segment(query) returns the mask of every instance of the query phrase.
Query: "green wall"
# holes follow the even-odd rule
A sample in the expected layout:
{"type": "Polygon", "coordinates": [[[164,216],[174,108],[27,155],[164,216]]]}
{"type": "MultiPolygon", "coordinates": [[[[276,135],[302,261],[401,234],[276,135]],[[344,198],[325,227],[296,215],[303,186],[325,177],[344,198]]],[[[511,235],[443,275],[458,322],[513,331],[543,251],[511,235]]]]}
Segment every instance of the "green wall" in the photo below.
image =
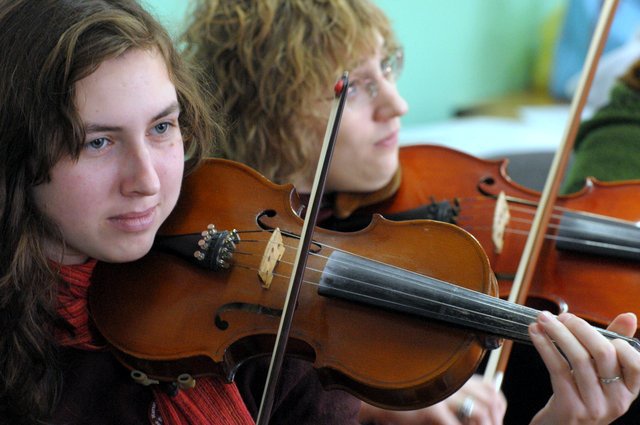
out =
{"type": "Polygon", "coordinates": [[[477,102],[522,89],[529,85],[538,49],[541,23],[549,14],[555,2],[544,0],[429,0],[425,1],[409,0],[376,0],[393,21],[394,27],[407,52],[406,73],[399,81],[399,89],[409,102],[410,110],[404,122],[412,124],[447,118],[458,108],[467,107],[477,102]]]}
{"type": "MultiPolygon", "coordinates": [[[[523,89],[529,86],[541,39],[540,30],[542,24],[556,8],[563,4],[565,0],[375,0],[391,19],[399,38],[405,46],[406,60],[405,71],[398,84],[401,92],[409,103],[410,110],[403,120],[404,125],[412,125],[444,119],[451,116],[456,109],[467,107],[482,101],[523,89]]],[[[177,35],[189,3],[184,0],[146,0],[148,6],[173,33],[177,35]]]]}

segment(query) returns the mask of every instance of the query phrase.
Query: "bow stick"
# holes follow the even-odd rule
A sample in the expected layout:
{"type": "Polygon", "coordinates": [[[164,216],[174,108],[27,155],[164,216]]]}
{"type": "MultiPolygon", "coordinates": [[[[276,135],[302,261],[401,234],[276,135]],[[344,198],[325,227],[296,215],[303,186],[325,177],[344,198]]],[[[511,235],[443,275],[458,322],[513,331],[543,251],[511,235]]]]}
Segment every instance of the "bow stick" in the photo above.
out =
{"type": "MultiPolygon", "coordinates": [[[[557,196],[564,171],[566,167],[580,123],[581,117],[596,70],[598,61],[604,48],[618,2],[618,0],[605,0],[601,9],[598,21],[590,45],[576,94],[572,100],[567,126],[559,147],[555,154],[524,249],[514,280],[508,300],[520,304],[524,304],[535,272],[535,265],[539,257],[545,234],[557,196]]],[[[500,388],[503,376],[512,346],[512,341],[506,341],[501,347],[491,352],[484,374],[484,381],[493,381],[496,388],[500,388]]]]}
{"type": "Polygon", "coordinates": [[[284,358],[286,346],[306,266],[307,256],[312,239],[313,232],[320,206],[326,180],[345,102],[348,85],[348,74],[346,71],[335,86],[333,103],[325,135],[309,201],[309,208],[306,214],[294,263],[284,307],[269,368],[266,382],[256,423],[258,425],[266,425],[269,421],[274,400],[276,387],[279,375],[284,358]]]}

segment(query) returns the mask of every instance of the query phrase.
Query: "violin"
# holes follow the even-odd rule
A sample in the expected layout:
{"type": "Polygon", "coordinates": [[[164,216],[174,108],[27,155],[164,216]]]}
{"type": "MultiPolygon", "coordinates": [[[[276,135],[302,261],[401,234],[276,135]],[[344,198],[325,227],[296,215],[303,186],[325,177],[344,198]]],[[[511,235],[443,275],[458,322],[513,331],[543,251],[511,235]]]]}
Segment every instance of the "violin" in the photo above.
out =
{"type": "MultiPolygon", "coordinates": [[[[583,190],[575,194],[558,197],[553,216],[542,250],[529,293],[528,304],[552,311],[562,311],[569,309],[575,314],[595,324],[602,325],[609,323],[619,311],[629,311],[640,315],[640,285],[637,280],[640,275],[640,229],[636,224],[640,219],[640,182],[604,183],[589,179],[583,190]]],[[[453,222],[473,234],[483,247],[498,278],[501,297],[507,297],[521,256],[540,194],[511,180],[507,172],[508,160],[484,160],[447,147],[432,145],[403,146],[400,150],[400,164],[403,178],[399,189],[392,197],[380,203],[355,211],[354,216],[367,216],[375,213],[390,216],[430,204],[446,202],[456,211],[453,222]],[[494,223],[497,209],[507,207],[510,219],[501,230],[494,223]],[[495,233],[501,234],[501,240],[496,242],[495,233]],[[505,203],[500,205],[501,193],[505,203]]]]}
{"type": "MultiPolygon", "coordinates": [[[[458,226],[429,220],[390,222],[376,215],[370,225],[359,232],[343,233],[320,229],[315,231],[287,347],[287,354],[311,360],[326,388],[341,388],[372,404],[391,409],[414,409],[437,403],[458,389],[473,374],[487,349],[497,347],[500,337],[527,343],[527,326],[536,320],[538,310],[501,300],[488,258],[476,239],[458,226]]],[[[114,349],[118,358],[132,370],[132,376],[175,382],[214,373],[231,380],[244,360],[271,352],[287,289],[288,276],[302,225],[301,206],[292,185],[278,186],[248,167],[228,160],[210,159],[186,179],[177,207],[161,228],[153,251],[139,261],[125,264],[97,264],[88,301],[96,327],[114,349]]],[[[602,329],[600,333],[612,339],[619,336],[602,329]]],[[[639,349],[637,339],[624,338],[639,349]]]]}

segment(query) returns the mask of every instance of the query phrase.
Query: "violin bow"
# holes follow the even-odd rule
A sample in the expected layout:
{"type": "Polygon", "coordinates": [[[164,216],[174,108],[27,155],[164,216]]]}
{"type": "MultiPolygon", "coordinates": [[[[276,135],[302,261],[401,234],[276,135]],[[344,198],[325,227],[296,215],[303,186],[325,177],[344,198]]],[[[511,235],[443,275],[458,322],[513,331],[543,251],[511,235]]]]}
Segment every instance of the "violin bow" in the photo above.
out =
{"type": "MultiPolygon", "coordinates": [[[[523,252],[514,280],[508,301],[524,305],[535,271],[535,267],[544,241],[544,237],[558,193],[560,184],[569,158],[580,123],[581,117],[597,67],[598,61],[603,51],[619,0],[604,0],[597,24],[593,34],[577,90],[570,107],[569,120],[559,147],[555,154],[523,252]]],[[[501,347],[491,352],[485,371],[484,380],[488,382],[493,382],[496,388],[500,388],[512,346],[512,341],[506,341],[501,347]]]]}
{"type": "Polygon", "coordinates": [[[335,144],[344,107],[348,85],[348,75],[346,71],[335,85],[333,102],[326,130],[310,196],[307,212],[302,229],[293,267],[283,311],[273,351],[257,419],[255,425],[267,425],[270,420],[278,379],[284,358],[286,347],[305,270],[310,245],[321,202],[335,144]]]}

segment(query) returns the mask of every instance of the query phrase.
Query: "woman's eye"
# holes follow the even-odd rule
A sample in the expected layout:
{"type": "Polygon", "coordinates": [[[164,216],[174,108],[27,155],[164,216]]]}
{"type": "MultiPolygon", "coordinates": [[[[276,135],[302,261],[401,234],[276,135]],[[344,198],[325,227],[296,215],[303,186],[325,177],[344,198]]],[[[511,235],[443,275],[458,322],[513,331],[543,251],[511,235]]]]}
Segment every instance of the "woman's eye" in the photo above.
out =
{"type": "Polygon", "coordinates": [[[154,127],[155,131],[159,134],[163,134],[164,133],[169,129],[170,125],[170,123],[164,122],[159,124],[158,124],[154,127]]]}
{"type": "Polygon", "coordinates": [[[107,146],[108,142],[108,138],[97,138],[86,143],[86,146],[89,148],[98,150],[103,149],[107,146]]]}
{"type": "Polygon", "coordinates": [[[347,91],[347,96],[351,97],[355,97],[357,94],[359,90],[358,84],[359,85],[358,81],[353,81],[349,83],[347,91]]]}

